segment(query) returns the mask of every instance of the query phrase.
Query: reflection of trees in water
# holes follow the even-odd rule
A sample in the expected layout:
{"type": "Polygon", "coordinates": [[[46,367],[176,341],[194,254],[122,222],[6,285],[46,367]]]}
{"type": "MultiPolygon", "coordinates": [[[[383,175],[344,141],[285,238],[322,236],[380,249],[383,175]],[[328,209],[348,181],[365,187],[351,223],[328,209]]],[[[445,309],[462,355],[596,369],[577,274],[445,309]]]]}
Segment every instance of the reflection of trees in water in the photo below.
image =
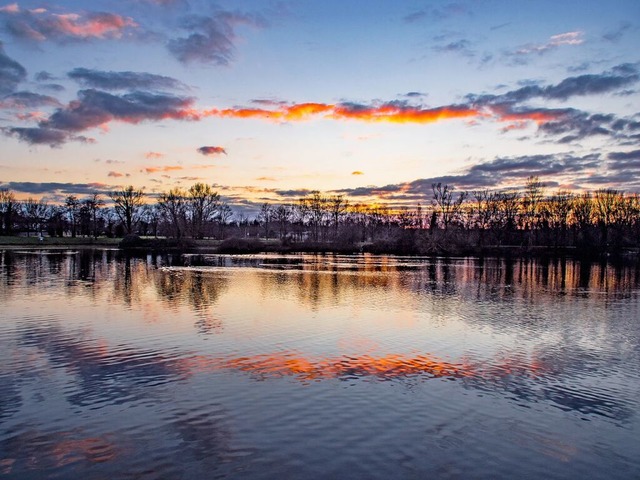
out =
{"type": "Polygon", "coordinates": [[[182,270],[168,270],[157,271],[154,278],[156,291],[159,301],[174,309],[181,305],[185,304],[192,308],[197,315],[196,326],[199,332],[205,334],[219,332],[223,329],[223,322],[213,314],[212,309],[222,295],[228,288],[228,278],[199,270],[180,269],[182,270]]]}
{"type": "MultiPolygon", "coordinates": [[[[548,298],[558,302],[558,297],[564,296],[583,297],[599,296],[603,293],[612,294],[614,298],[627,295],[633,292],[640,283],[640,267],[635,262],[628,265],[601,263],[583,262],[566,259],[493,259],[467,259],[451,262],[451,268],[458,272],[455,276],[460,288],[467,290],[468,284],[474,284],[478,299],[522,299],[534,303],[548,298]]],[[[433,275],[431,281],[438,284],[444,282],[443,275],[433,275]]],[[[435,272],[437,267],[430,265],[429,269],[435,272]]]]}
{"type": "Polygon", "coordinates": [[[411,295],[432,295],[434,300],[449,299],[458,296],[493,302],[526,302],[532,304],[563,302],[562,297],[573,298],[579,297],[600,298],[605,294],[607,300],[632,295],[640,283],[640,269],[637,263],[627,265],[583,262],[567,259],[517,259],[503,258],[428,259],[405,261],[398,261],[398,257],[345,257],[335,260],[330,255],[311,261],[297,263],[285,273],[267,270],[260,277],[261,288],[264,293],[276,291],[279,296],[288,297],[293,294],[304,304],[315,310],[340,303],[361,293],[370,296],[376,290],[382,293],[396,292],[405,300],[411,302],[411,295]],[[296,286],[292,294],[290,286],[296,286]]]}
{"type": "Polygon", "coordinates": [[[128,306],[136,306],[141,304],[143,297],[143,293],[153,284],[156,271],[155,267],[142,259],[126,256],[117,262],[113,262],[113,269],[110,273],[110,278],[105,280],[111,281],[113,285],[113,299],[128,306]]]}

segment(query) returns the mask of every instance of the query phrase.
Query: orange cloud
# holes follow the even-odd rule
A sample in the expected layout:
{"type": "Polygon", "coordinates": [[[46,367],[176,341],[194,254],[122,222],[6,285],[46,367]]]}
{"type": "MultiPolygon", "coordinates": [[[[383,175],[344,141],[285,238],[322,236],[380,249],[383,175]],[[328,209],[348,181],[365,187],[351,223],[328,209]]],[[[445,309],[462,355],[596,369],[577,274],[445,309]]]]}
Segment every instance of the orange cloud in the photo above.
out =
{"type": "Polygon", "coordinates": [[[363,175],[365,174],[361,171],[354,171],[350,174],[353,175],[363,175]]]}
{"type": "Polygon", "coordinates": [[[156,159],[164,157],[164,154],[159,152],[150,151],[150,152],[145,153],[145,158],[148,159],[156,159]]]}
{"type": "Polygon", "coordinates": [[[343,118],[374,122],[411,123],[432,123],[440,120],[473,117],[481,114],[477,109],[463,106],[457,106],[441,107],[430,109],[415,107],[398,106],[393,104],[387,104],[380,106],[360,108],[344,107],[340,106],[335,108],[332,118],[343,118]]]}
{"type": "Polygon", "coordinates": [[[236,108],[203,110],[201,114],[205,117],[234,118],[254,118],[278,121],[301,121],[319,117],[334,119],[351,119],[370,122],[418,123],[430,123],[448,119],[465,118],[482,115],[478,109],[465,106],[449,106],[428,109],[393,103],[369,106],[346,104],[301,103],[280,106],[272,110],[260,108],[236,108]]]}
{"type": "Polygon", "coordinates": [[[146,167],[141,170],[141,171],[146,173],[148,174],[162,172],[179,171],[184,169],[184,167],[182,166],[159,166],[157,167],[146,167]]]}

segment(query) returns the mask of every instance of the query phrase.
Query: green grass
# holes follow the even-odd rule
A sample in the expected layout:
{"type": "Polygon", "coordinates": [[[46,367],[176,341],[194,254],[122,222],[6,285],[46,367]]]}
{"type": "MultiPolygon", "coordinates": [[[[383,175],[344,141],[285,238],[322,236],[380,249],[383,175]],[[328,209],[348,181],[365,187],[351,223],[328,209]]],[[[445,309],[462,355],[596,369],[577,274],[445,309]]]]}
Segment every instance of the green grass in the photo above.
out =
{"type": "Polygon", "coordinates": [[[115,238],[99,237],[98,239],[79,237],[74,238],[70,237],[45,237],[41,242],[37,236],[26,237],[12,236],[0,236],[0,246],[46,247],[49,246],[117,246],[121,239],[115,238]]]}

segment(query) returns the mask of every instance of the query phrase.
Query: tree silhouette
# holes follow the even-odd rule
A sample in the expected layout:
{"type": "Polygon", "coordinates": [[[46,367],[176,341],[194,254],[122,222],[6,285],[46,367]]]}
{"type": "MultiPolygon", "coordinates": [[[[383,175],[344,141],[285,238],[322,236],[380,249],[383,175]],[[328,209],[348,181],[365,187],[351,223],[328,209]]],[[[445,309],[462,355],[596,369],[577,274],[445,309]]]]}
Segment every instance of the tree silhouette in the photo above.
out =
{"type": "Polygon", "coordinates": [[[115,212],[120,220],[127,234],[133,233],[133,228],[138,221],[140,207],[144,204],[144,195],[143,191],[130,185],[123,189],[110,192],[109,196],[114,203],[115,212]]]}

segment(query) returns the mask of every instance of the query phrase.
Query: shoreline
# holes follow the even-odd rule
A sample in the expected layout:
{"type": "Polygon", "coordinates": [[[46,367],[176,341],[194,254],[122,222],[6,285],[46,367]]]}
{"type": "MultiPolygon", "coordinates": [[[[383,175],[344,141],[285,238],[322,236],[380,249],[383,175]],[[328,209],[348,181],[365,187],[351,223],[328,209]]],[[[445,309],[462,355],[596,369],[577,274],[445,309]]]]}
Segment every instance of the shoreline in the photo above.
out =
{"type": "Polygon", "coordinates": [[[209,239],[178,242],[171,239],[146,238],[132,245],[122,244],[122,238],[57,238],[45,237],[42,242],[36,237],[0,237],[0,250],[46,250],[50,251],[75,249],[80,250],[103,249],[116,250],[126,254],[159,253],[227,254],[242,255],[250,255],[262,253],[283,254],[305,253],[314,254],[356,254],[395,255],[431,257],[468,257],[559,258],[573,258],[581,260],[617,260],[640,261],[640,248],[621,248],[614,250],[588,249],[573,247],[560,247],[505,245],[496,245],[458,249],[453,251],[437,250],[426,252],[409,252],[386,245],[367,244],[349,245],[340,245],[320,243],[301,243],[283,244],[278,241],[257,239],[244,240],[230,239],[231,242],[209,239]]]}

